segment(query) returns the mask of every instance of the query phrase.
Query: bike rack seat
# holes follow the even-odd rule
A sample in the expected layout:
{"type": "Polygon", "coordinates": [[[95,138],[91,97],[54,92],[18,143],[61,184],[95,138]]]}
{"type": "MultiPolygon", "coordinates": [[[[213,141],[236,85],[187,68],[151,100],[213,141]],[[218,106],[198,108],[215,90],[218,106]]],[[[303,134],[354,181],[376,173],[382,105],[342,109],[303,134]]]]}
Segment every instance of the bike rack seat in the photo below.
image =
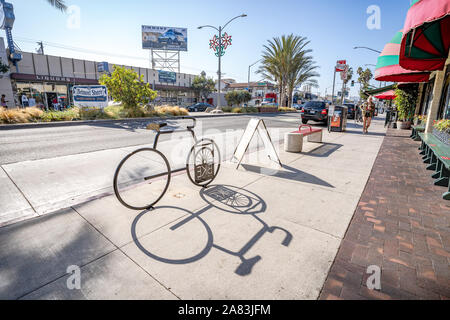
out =
{"type": "Polygon", "coordinates": [[[167,123],[165,122],[158,122],[154,123],[151,123],[147,125],[146,129],[149,130],[159,131],[162,128],[167,126],[167,123]]]}

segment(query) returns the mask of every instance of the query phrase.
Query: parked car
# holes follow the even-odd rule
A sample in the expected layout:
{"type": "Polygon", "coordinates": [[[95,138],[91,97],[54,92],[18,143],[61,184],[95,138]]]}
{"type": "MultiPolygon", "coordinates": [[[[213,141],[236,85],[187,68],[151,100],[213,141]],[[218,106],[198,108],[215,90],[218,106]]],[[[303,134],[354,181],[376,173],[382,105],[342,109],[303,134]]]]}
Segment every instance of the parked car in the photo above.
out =
{"type": "Polygon", "coordinates": [[[348,112],[347,117],[349,119],[355,119],[356,113],[356,108],[355,104],[347,103],[345,103],[344,106],[346,106],[348,108],[348,112]]]}
{"type": "Polygon", "coordinates": [[[328,119],[328,105],[326,102],[322,101],[311,101],[306,103],[300,112],[301,112],[302,116],[302,122],[303,124],[307,124],[309,120],[320,122],[327,123],[328,119]]]}
{"type": "Polygon", "coordinates": [[[189,112],[202,112],[206,111],[207,108],[213,108],[215,107],[207,103],[198,103],[193,105],[187,108],[189,112]]]}

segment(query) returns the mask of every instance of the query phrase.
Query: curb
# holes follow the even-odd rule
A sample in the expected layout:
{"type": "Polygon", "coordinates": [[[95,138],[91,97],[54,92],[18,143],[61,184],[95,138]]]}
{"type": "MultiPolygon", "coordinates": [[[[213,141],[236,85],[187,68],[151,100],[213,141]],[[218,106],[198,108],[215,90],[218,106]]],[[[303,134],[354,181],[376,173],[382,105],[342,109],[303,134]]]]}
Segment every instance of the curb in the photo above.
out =
{"type": "MultiPolygon", "coordinates": [[[[88,125],[102,124],[121,123],[126,123],[132,121],[136,122],[140,122],[164,120],[175,120],[180,119],[187,116],[174,116],[170,117],[162,117],[140,118],[115,119],[93,120],[71,121],[45,122],[35,123],[13,124],[4,124],[0,125],[0,130],[29,129],[61,127],[71,126],[88,125]]],[[[239,116],[244,116],[253,115],[256,113],[238,114],[231,114],[227,113],[225,114],[203,115],[194,116],[196,115],[189,115],[189,116],[197,119],[204,118],[215,118],[239,116]]],[[[262,113],[257,115],[268,115],[291,114],[295,112],[279,112],[277,113],[262,113]]]]}

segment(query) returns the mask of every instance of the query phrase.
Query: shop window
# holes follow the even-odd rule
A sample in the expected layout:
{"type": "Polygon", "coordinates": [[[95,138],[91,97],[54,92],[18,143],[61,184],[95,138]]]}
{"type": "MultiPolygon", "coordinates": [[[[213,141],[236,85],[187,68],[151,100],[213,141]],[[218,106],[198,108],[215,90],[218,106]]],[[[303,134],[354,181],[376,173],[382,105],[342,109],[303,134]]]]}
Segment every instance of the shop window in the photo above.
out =
{"type": "Polygon", "coordinates": [[[428,83],[427,87],[424,107],[423,114],[426,115],[428,114],[429,107],[430,107],[433,100],[434,78],[432,81],[433,82],[428,83]]]}
{"type": "Polygon", "coordinates": [[[448,72],[444,86],[444,89],[442,93],[442,99],[439,108],[438,115],[438,119],[450,119],[450,72],[448,72]]]}

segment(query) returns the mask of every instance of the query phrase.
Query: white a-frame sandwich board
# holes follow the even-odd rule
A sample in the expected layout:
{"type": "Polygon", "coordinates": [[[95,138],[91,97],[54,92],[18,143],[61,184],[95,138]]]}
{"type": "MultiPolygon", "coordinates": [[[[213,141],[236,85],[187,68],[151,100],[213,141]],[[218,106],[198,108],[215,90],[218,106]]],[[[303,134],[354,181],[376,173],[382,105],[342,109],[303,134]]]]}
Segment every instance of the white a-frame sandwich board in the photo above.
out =
{"type": "Polygon", "coordinates": [[[258,118],[252,118],[249,122],[245,131],[234,153],[232,160],[238,160],[237,168],[239,167],[245,154],[248,149],[249,145],[255,134],[257,131],[264,144],[265,149],[270,160],[278,163],[281,168],[282,165],[278,155],[273,144],[270,136],[266,126],[263,120],[258,118]]]}

